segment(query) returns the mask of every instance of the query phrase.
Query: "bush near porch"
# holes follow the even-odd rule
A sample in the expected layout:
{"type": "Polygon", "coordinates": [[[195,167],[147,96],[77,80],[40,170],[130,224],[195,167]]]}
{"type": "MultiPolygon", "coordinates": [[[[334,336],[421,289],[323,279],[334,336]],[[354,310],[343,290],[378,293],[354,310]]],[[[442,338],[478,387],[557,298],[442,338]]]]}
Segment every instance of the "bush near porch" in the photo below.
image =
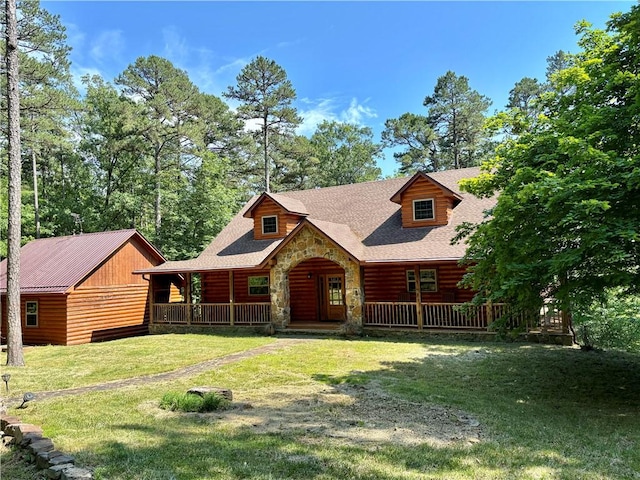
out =
{"type": "MultiPolygon", "coordinates": [[[[77,456],[78,463],[95,468],[95,478],[124,479],[234,479],[238,478],[395,479],[598,478],[602,479],[637,478],[640,464],[640,355],[611,352],[585,352],[572,348],[539,345],[397,340],[353,340],[323,339],[246,360],[174,382],[32,403],[18,414],[26,421],[42,425],[59,449],[77,456]],[[251,403],[254,409],[232,411],[230,415],[166,413],[157,406],[164,392],[202,384],[219,385],[233,389],[235,401],[251,403]],[[432,424],[462,425],[460,438],[430,437],[412,441],[407,431],[420,421],[421,411],[432,424]],[[334,431],[309,426],[309,419],[331,419],[334,431]],[[389,419],[399,419],[395,432],[389,427],[389,419]],[[475,427],[479,434],[474,438],[466,434],[475,427]]],[[[31,379],[20,387],[36,391],[45,384],[33,371],[47,369],[49,355],[58,359],[70,347],[46,347],[26,350],[27,368],[11,372],[16,380],[22,375],[31,379]]],[[[112,359],[117,352],[104,350],[105,344],[83,363],[71,362],[66,366],[75,382],[82,382],[82,370],[112,359]]],[[[245,337],[191,336],[188,344],[197,350],[217,337],[220,345],[234,345],[250,340],[245,337]]],[[[145,341],[162,341],[159,335],[116,342],[119,348],[145,351],[145,341]]],[[[132,358],[120,365],[119,375],[127,377],[132,358]]],[[[18,472],[3,471],[10,478],[21,479],[18,472]]],[[[174,358],[182,358],[181,352],[173,347],[174,358]]],[[[3,469],[9,453],[2,452],[3,469]]],[[[212,348],[212,356],[224,354],[212,348]]],[[[104,377],[112,380],[114,371],[104,377]]]]}

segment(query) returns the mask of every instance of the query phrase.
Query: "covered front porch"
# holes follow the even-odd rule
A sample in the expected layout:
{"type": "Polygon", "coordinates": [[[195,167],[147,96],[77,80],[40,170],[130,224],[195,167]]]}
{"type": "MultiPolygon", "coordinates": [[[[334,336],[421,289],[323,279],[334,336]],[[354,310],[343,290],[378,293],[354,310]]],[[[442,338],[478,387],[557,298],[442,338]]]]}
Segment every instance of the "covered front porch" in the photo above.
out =
{"type": "Polygon", "coordinates": [[[569,333],[568,319],[550,307],[528,315],[514,314],[505,304],[472,305],[473,292],[457,287],[466,270],[454,260],[399,262],[362,262],[314,228],[306,226],[274,251],[262,264],[245,268],[219,269],[151,274],[150,325],[179,325],[199,327],[272,325],[272,330],[336,330],[355,331],[364,329],[445,330],[453,332],[493,331],[497,321],[508,328],[530,331],[569,333]]]}
{"type": "MultiPolygon", "coordinates": [[[[463,332],[492,330],[492,323],[503,316],[508,306],[502,304],[473,306],[457,303],[429,303],[418,306],[414,303],[386,302],[365,302],[364,314],[362,326],[368,328],[422,330],[445,330],[463,332]]],[[[247,303],[198,303],[190,304],[182,303],[153,303],[150,324],[161,325],[207,326],[256,326],[271,324],[271,304],[263,302],[247,303]]],[[[548,313],[549,306],[538,318],[533,317],[526,319],[522,317],[510,321],[518,321],[513,326],[529,332],[548,333],[568,333],[568,326],[560,313],[548,313]]],[[[347,322],[340,320],[314,320],[300,319],[293,320],[282,328],[291,330],[300,329],[327,330],[338,329],[347,322]]]]}
{"type": "Polygon", "coordinates": [[[526,316],[510,314],[508,306],[504,304],[471,305],[463,302],[423,302],[420,295],[411,301],[366,301],[362,302],[361,316],[357,315],[358,311],[347,307],[344,269],[330,261],[316,258],[302,262],[288,272],[286,279],[288,296],[286,322],[274,322],[274,314],[281,311],[270,301],[260,280],[269,272],[256,270],[239,272],[198,272],[169,276],[153,276],[151,283],[154,292],[150,297],[150,325],[175,325],[198,327],[250,327],[271,325],[280,330],[338,330],[348,322],[364,328],[464,332],[493,331],[495,321],[508,319],[506,326],[528,332],[568,334],[569,330],[568,319],[550,304],[543,307],[539,313],[526,316]],[[236,294],[237,287],[246,283],[246,291],[236,294]],[[227,278],[227,288],[221,288],[221,278],[227,278]],[[227,301],[219,301],[221,295],[228,295],[227,301]],[[257,301],[249,301],[252,291],[257,301]],[[217,285],[215,293],[210,290],[217,285]]]}

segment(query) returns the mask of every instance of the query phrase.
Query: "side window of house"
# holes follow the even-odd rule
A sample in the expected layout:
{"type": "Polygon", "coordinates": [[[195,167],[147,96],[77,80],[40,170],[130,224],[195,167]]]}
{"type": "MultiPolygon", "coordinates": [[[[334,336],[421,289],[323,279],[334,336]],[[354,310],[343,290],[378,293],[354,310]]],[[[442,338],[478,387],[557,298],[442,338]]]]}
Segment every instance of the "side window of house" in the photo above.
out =
{"type": "MultiPolygon", "coordinates": [[[[437,292],[437,277],[435,269],[422,269],[419,271],[420,279],[420,292],[437,292]]],[[[407,284],[407,288],[408,292],[416,292],[416,285],[415,270],[406,270],[407,284]]]]}
{"type": "Polygon", "coordinates": [[[262,234],[273,234],[278,233],[278,216],[266,216],[262,218],[262,234]]]}
{"type": "Polygon", "coordinates": [[[269,276],[253,276],[248,278],[249,295],[269,295],[269,276]]]}
{"type": "Polygon", "coordinates": [[[413,200],[413,213],[415,221],[424,220],[431,220],[435,219],[434,206],[434,199],[422,199],[420,200],[413,200]]]}
{"type": "Polygon", "coordinates": [[[25,306],[26,314],[26,326],[34,327],[38,326],[38,301],[27,301],[25,306]]]}

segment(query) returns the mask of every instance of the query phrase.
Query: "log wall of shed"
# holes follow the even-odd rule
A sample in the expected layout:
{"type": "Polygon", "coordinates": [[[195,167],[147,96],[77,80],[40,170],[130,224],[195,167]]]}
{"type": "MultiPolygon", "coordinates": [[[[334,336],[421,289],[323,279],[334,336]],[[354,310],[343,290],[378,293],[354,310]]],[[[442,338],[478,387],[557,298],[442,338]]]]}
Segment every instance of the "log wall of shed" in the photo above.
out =
{"type": "Polygon", "coordinates": [[[148,283],[143,284],[117,285],[79,288],[69,295],[67,305],[67,344],[71,345],[144,334],[148,333],[148,298],[149,292],[148,283]]]}
{"type": "MultiPolygon", "coordinates": [[[[22,320],[23,342],[26,345],[58,344],[64,345],[66,341],[66,315],[67,307],[66,305],[67,295],[63,294],[44,294],[40,295],[21,295],[21,314],[22,320]],[[38,301],[38,326],[32,326],[26,327],[26,301],[38,301]]],[[[2,324],[1,329],[3,338],[6,338],[7,329],[6,316],[7,312],[6,305],[6,295],[2,294],[2,324]]]]}
{"type": "Polygon", "coordinates": [[[157,265],[161,262],[137,241],[131,239],[112,255],[77,286],[75,288],[104,286],[107,285],[147,285],[148,283],[141,275],[132,273],[136,270],[143,270],[157,265]]]}

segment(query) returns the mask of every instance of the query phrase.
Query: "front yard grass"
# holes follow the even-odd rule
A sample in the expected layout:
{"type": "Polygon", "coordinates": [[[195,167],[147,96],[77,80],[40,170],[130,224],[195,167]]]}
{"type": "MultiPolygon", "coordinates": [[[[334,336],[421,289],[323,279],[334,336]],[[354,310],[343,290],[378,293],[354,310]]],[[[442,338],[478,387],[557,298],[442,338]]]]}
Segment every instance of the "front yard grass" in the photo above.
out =
{"type": "MultiPolygon", "coordinates": [[[[34,402],[23,410],[10,410],[25,421],[40,424],[60,449],[76,456],[79,464],[93,468],[96,478],[109,479],[395,479],[640,479],[640,356],[608,352],[583,352],[577,349],[526,344],[455,343],[429,341],[321,339],[249,359],[176,381],[34,402]],[[471,442],[463,435],[439,443],[425,436],[424,441],[402,441],[403,437],[377,437],[384,423],[404,418],[395,425],[399,433],[421,418],[415,411],[434,412],[433,407],[443,408],[441,421],[455,424],[461,411],[478,421],[482,434],[471,442]],[[168,413],[157,406],[166,391],[184,391],[193,385],[214,385],[233,389],[235,403],[250,402],[255,408],[203,414],[168,413]],[[387,414],[371,417],[348,417],[364,405],[362,393],[372,391],[387,414]],[[320,428],[319,419],[334,418],[335,431],[320,428]],[[411,416],[401,416],[402,405],[411,407],[411,416]],[[368,439],[351,435],[365,432],[373,436],[368,439]],[[296,415],[283,415],[288,409],[296,415]]],[[[195,350],[213,340],[208,336],[194,336],[190,343],[195,350]]],[[[37,366],[32,358],[25,371],[49,368],[44,355],[37,366]]],[[[225,343],[245,343],[247,337],[221,337],[225,343]]],[[[123,364],[121,375],[130,376],[123,364]]]]}
{"type": "Polygon", "coordinates": [[[11,393],[20,395],[27,391],[41,391],[56,390],[84,386],[111,381],[166,372],[229,354],[272,343],[274,338],[236,334],[212,335],[178,334],[146,336],[73,346],[52,346],[26,347],[24,351],[26,367],[5,367],[6,360],[2,362],[2,372],[11,374],[10,385],[11,393]]]}

